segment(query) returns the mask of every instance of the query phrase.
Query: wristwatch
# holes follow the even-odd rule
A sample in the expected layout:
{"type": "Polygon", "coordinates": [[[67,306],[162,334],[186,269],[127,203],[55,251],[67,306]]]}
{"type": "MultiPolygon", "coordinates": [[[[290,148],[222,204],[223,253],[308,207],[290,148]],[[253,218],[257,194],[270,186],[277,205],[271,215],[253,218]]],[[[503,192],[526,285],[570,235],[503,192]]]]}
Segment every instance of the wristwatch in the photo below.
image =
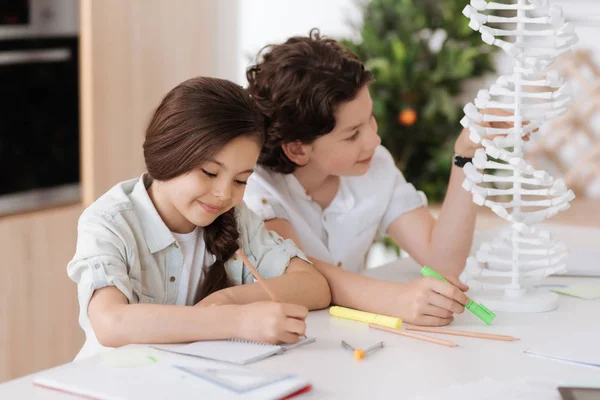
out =
{"type": "Polygon", "coordinates": [[[464,167],[464,165],[470,162],[472,162],[473,158],[471,157],[463,157],[457,154],[454,154],[454,159],[453,157],[454,163],[453,161],[454,165],[455,165],[460,168],[464,167]]]}

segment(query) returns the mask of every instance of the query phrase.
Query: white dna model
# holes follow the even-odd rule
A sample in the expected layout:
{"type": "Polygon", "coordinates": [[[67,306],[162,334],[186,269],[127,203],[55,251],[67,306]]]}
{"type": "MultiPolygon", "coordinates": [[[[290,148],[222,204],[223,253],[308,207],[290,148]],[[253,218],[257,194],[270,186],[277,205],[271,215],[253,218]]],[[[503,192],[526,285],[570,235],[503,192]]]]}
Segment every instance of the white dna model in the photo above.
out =
{"type": "Polygon", "coordinates": [[[557,308],[558,296],[546,289],[534,289],[535,283],[549,275],[566,271],[567,250],[563,243],[553,240],[549,232],[536,228],[536,224],[568,208],[570,201],[576,196],[566,186],[563,180],[555,180],[543,170],[536,170],[523,159],[522,138],[552,118],[564,114],[571,100],[568,88],[557,71],[546,71],[559,55],[569,50],[577,41],[572,24],[565,22],[560,8],[550,5],[548,0],[516,0],[511,4],[472,0],[462,13],[470,19],[469,27],[480,32],[485,43],[499,47],[514,59],[513,75],[502,76],[487,90],[481,90],[473,103],[466,104],[461,124],[470,130],[470,139],[484,147],[477,150],[472,162],[464,166],[465,180],[462,187],[472,193],[475,204],[488,207],[496,214],[510,223],[510,228],[488,243],[483,243],[474,256],[468,259],[463,279],[477,294],[477,299],[494,311],[529,312],[548,311],[557,308]],[[509,121],[515,125],[509,129],[489,128],[485,122],[509,121]],[[507,116],[486,114],[482,109],[503,109],[507,116]],[[493,15],[494,10],[502,10],[502,16],[493,15]]]}

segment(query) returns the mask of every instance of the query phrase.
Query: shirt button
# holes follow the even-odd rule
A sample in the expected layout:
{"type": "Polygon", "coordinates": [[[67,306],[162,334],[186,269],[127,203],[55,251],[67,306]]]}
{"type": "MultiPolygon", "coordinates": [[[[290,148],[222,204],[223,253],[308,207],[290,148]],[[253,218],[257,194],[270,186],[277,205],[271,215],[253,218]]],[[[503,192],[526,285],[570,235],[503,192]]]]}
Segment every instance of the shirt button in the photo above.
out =
{"type": "Polygon", "coordinates": [[[268,201],[264,198],[261,199],[262,204],[268,204],[268,201]]]}
{"type": "Polygon", "coordinates": [[[343,264],[340,260],[337,264],[338,267],[342,267],[343,264]]]}
{"type": "Polygon", "coordinates": [[[173,276],[170,277],[170,282],[175,282],[176,278],[173,276]]]}

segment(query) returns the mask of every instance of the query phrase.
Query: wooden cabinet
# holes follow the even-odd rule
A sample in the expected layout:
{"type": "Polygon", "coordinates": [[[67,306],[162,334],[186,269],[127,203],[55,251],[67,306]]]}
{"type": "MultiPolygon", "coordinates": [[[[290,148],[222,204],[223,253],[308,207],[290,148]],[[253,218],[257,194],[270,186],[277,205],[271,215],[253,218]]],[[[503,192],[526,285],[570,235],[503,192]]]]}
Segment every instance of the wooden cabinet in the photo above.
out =
{"type": "Polygon", "coordinates": [[[118,182],[141,174],[144,169],[142,146],[145,128],[150,115],[164,94],[178,83],[190,77],[201,75],[226,77],[222,71],[235,71],[235,67],[227,63],[228,57],[235,61],[235,18],[234,1],[198,0],[80,0],[81,121],[82,183],[83,200],[81,204],[0,218],[0,382],[71,360],[82,345],[84,336],[78,324],[78,310],[76,286],[67,276],[65,267],[75,252],[77,220],[84,207],[118,182]]]}
{"type": "MultiPolygon", "coordinates": [[[[81,11],[82,139],[82,177],[84,202],[88,204],[118,182],[141,174],[144,169],[142,149],[145,129],[152,111],[168,91],[183,80],[199,75],[218,76],[218,63],[221,58],[218,45],[222,45],[224,53],[232,48],[218,41],[219,34],[218,23],[223,5],[218,5],[216,0],[205,1],[185,0],[168,1],[160,0],[105,0],[101,1],[81,0],[81,11]]],[[[222,21],[229,24],[235,21],[222,21]]]]}
{"type": "Polygon", "coordinates": [[[73,255],[75,250],[77,221],[83,206],[75,205],[19,216],[8,217],[0,220],[0,251],[2,255],[0,266],[0,356],[0,382],[72,359],[83,342],[83,333],[78,326],[78,310],[76,286],[66,275],[66,264],[73,255]]]}

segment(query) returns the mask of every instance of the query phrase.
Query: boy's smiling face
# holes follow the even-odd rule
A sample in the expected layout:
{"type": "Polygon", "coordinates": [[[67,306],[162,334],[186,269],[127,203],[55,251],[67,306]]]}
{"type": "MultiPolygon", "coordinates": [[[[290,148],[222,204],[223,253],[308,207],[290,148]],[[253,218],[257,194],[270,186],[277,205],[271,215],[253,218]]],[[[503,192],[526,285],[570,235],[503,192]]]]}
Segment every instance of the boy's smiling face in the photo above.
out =
{"type": "Polygon", "coordinates": [[[358,91],[356,98],[341,105],[334,114],[336,123],[335,127],[331,132],[316,139],[313,143],[302,145],[309,159],[308,163],[327,175],[342,176],[359,176],[365,174],[368,170],[376,148],[380,145],[381,140],[377,133],[377,123],[372,113],[373,103],[367,85],[358,91]]]}

